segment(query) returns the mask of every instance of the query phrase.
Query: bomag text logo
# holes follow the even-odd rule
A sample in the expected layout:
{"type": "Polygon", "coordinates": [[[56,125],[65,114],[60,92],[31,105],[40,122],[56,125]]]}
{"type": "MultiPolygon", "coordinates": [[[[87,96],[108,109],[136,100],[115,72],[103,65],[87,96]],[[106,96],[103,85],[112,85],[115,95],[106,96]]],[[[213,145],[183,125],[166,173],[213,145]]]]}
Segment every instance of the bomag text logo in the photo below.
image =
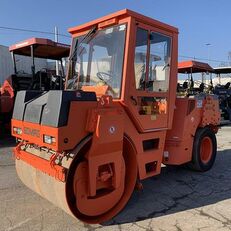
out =
{"type": "Polygon", "coordinates": [[[40,135],[40,131],[37,129],[36,129],[25,127],[24,130],[24,134],[30,135],[31,136],[38,137],[39,139],[40,135]]]}

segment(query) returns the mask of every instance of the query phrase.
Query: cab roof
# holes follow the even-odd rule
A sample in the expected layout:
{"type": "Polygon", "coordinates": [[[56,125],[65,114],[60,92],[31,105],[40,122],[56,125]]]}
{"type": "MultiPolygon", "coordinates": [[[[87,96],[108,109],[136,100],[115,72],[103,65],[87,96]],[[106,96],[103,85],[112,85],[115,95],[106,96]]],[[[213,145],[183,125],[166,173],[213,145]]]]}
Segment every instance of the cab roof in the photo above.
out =
{"type": "Polygon", "coordinates": [[[75,27],[70,28],[68,31],[72,34],[74,34],[82,31],[85,30],[91,29],[94,26],[96,26],[100,24],[115,23],[120,19],[126,18],[127,17],[131,17],[138,21],[143,23],[146,24],[152,25],[161,29],[168,30],[166,31],[178,33],[178,29],[174,27],[156,20],[151,18],[135,12],[128,9],[124,9],[122,10],[121,10],[105,16],[89,22],[75,27]]]}
{"type": "Polygon", "coordinates": [[[214,68],[215,73],[218,74],[227,74],[231,73],[231,66],[226,66],[228,67],[218,67],[214,68]]]}
{"type": "Polygon", "coordinates": [[[55,42],[49,39],[39,38],[31,38],[29,39],[28,39],[13,45],[9,47],[9,52],[14,52],[14,54],[26,56],[31,56],[31,45],[33,45],[34,49],[34,57],[41,58],[52,59],[56,60],[60,59],[64,57],[69,57],[70,47],[69,45],[55,42]]]}
{"type": "Polygon", "coordinates": [[[200,62],[193,60],[189,60],[187,61],[183,61],[178,63],[178,73],[194,73],[207,72],[214,73],[214,69],[207,63],[200,62]]]}

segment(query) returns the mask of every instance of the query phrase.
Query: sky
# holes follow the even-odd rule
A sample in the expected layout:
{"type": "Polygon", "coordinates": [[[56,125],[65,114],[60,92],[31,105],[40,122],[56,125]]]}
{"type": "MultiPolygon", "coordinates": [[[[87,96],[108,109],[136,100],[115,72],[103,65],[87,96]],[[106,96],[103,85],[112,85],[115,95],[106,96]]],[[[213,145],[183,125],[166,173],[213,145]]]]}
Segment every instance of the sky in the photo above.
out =
{"type": "MultiPolygon", "coordinates": [[[[228,57],[228,52],[231,51],[231,0],[195,0],[191,1],[181,0],[90,0],[67,0],[63,1],[57,0],[0,0],[0,45],[4,45],[8,46],[31,37],[44,37],[53,39],[54,35],[46,34],[32,33],[3,29],[1,27],[19,28],[23,29],[50,32],[54,32],[54,27],[57,26],[60,34],[69,35],[67,29],[116,11],[127,8],[158,20],[176,27],[179,29],[179,60],[185,60],[191,57],[198,58],[210,63],[213,67],[218,66],[222,63],[231,61],[228,57]]],[[[59,36],[59,42],[70,43],[69,37],[59,36]]]]}

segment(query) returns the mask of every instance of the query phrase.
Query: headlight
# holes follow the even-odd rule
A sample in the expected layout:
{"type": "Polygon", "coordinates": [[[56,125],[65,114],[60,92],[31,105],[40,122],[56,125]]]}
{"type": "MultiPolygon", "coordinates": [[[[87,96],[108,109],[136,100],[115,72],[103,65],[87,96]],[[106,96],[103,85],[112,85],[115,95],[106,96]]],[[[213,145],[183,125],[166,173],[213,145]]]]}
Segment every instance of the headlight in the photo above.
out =
{"type": "Polygon", "coordinates": [[[56,141],[55,137],[50,136],[48,135],[44,135],[44,143],[51,144],[55,144],[56,142],[56,141]]]}
{"type": "Polygon", "coordinates": [[[22,134],[22,129],[17,127],[13,127],[13,133],[20,135],[22,134]]]}

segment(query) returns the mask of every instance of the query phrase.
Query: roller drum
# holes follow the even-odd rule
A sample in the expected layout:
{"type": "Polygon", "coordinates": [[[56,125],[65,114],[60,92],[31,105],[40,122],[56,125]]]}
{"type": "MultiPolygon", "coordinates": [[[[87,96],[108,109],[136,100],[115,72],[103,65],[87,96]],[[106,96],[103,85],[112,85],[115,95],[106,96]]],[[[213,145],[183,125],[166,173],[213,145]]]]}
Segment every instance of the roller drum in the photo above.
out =
{"type": "Polygon", "coordinates": [[[16,159],[16,170],[19,177],[24,184],[29,188],[44,198],[48,200],[55,205],[59,207],[69,214],[73,216],[72,212],[71,212],[67,203],[65,190],[66,184],[66,182],[62,182],[57,180],[53,177],[51,177],[48,175],[40,171],[23,161],[19,160],[16,159]]]}

